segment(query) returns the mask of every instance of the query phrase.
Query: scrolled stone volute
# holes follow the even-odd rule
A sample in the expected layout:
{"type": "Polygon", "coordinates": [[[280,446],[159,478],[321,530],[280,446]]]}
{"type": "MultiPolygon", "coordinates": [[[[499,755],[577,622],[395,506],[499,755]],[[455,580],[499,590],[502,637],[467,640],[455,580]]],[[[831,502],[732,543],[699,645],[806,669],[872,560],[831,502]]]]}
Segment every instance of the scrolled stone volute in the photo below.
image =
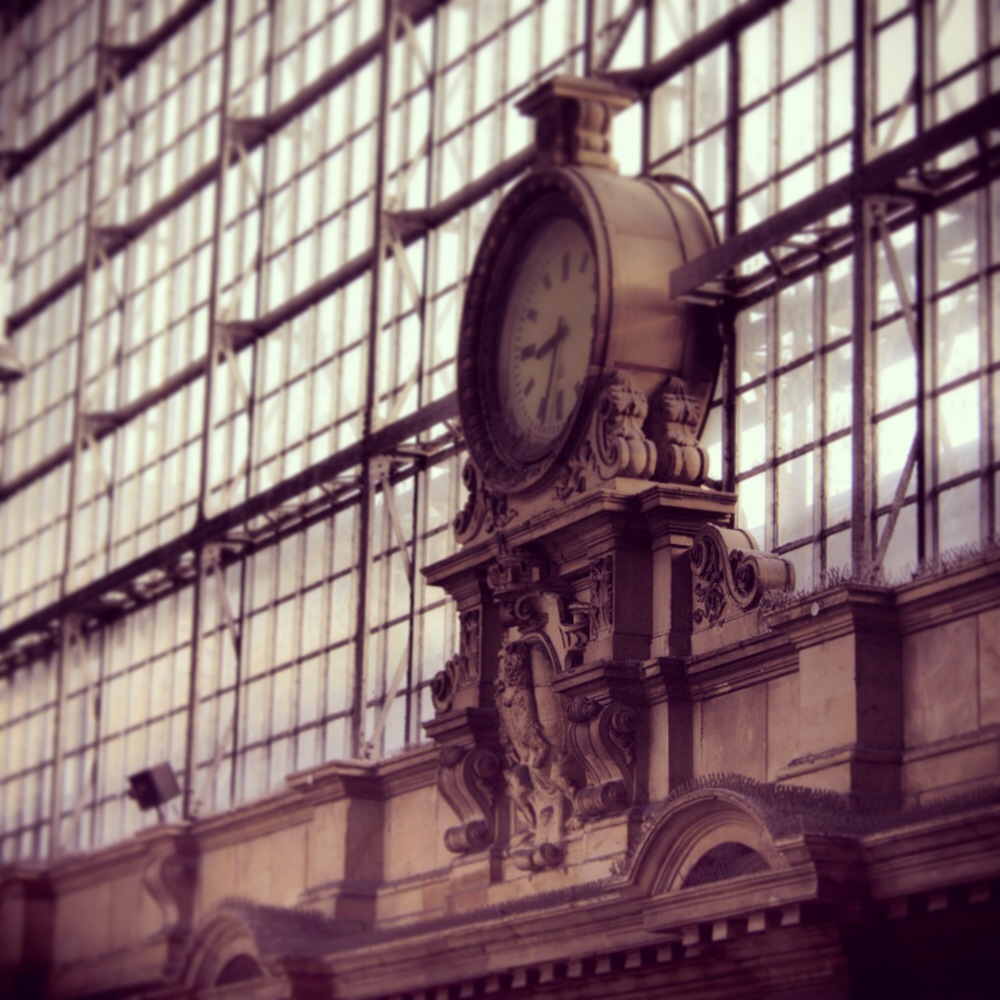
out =
{"type": "Polygon", "coordinates": [[[795,583],[794,565],[788,560],[778,555],[761,551],[750,534],[740,529],[727,529],[707,524],[696,537],[690,549],[694,604],[693,620],[695,627],[707,627],[750,610],[757,606],[765,593],[772,590],[793,590],[795,583]]]}
{"type": "Polygon", "coordinates": [[[162,920],[159,930],[153,935],[153,940],[164,942],[167,948],[165,971],[170,972],[176,969],[192,932],[199,872],[199,854],[197,842],[181,827],[153,827],[139,835],[147,841],[150,855],[143,874],[143,884],[150,895],[159,906],[162,920]]]}
{"type": "Polygon", "coordinates": [[[467,749],[455,746],[445,746],[439,755],[438,788],[461,822],[445,831],[444,842],[449,851],[460,855],[485,849],[493,842],[495,834],[495,816],[494,801],[501,775],[501,763],[497,755],[490,750],[482,747],[467,749]]]}
{"type": "Polygon", "coordinates": [[[633,803],[635,743],[639,717],[633,707],[614,703],[603,705],[586,696],[576,696],[567,704],[566,713],[570,725],[567,730],[567,742],[573,754],[582,762],[586,775],[586,785],[577,791],[574,802],[576,816],[584,820],[625,810],[633,803]]]}

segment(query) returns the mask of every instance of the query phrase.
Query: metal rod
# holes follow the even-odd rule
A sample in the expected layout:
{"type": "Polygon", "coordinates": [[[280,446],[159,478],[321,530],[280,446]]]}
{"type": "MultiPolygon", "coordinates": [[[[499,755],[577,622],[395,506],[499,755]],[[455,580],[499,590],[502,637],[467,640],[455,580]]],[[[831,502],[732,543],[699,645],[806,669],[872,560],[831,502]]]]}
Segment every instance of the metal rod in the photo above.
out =
{"type": "MultiPolygon", "coordinates": [[[[851,191],[852,219],[854,246],[852,325],[852,483],[851,538],[852,565],[855,572],[862,572],[873,562],[873,544],[872,508],[875,479],[872,466],[874,433],[872,423],[874,376],[871,336],[874,307],[874,268],[872,207],[866,196],[867,192],[859,185],[851,191]]],[[[859,176],[866,168],[871,144],[870,116],[872,104],[873,72],[872,34],[873,10],[871,0],[855,0],[855,48],[854,99],[856,114],[852,142],[853,176],[859,176]]],[[[883,159],[896,155],[889,152],[883,159]]]]}
{"type": "MultiPolygon", "coordinates": [[[[73,399],[73,442],[69,455],[70,461],[65,540],[61,555],[62,567],[59,589],[60,601],[65,600],[72,587],[73,556],[76,513],[76,495],[78,490],[84,427],[82,408],[86,369],[84,349],[88,312],[88,293],[94,273],[97,244],[93,223],[97,186],[97,170],[100,152],[99,131],[96,112],[91,135],[90,164],[87,182],[86,227],[83,273],[86,277],[81,291],[77,333],[77,368],[73,399]]],[[[51,800],[52,816],[52,830],[50,838],[50,851],[53,857],[59,851],[61,802],[62,785],[54,781],[51,800]]],[[[65,641],[60,644],[59,663],[60,690],[64,689],[68,647],[65,641]]],[[[103,0],[98,11],[98,38],[102,37],[106,29],[108,0],[103,0]]],[[[103,51],[99,49],[95,69],[98,80],[102,80],[107,58],[103,51]]],[[[56,729],[61,728],[62,720],[60,716],[56,720],[56,729]]],[[[56,773],[56,777],[61,777],[61,766],[56,773]]]]}
{"type": "Polygon", "coordinates": [[[362,471],[364,499],[359,510],[358,545],[358,579],[355,629],[356,645],[352,695],[350,744],[352,756],[360,756],[365,745],[364,728],[367,683],[369,631],[368,612],[370,597],[372,553],[371,546],[372,517],[375,491],[370,457],[378,453],[366,445],[374,429],[377,357],[375,345],[380,333],[381,321],[381,281],[387,244],[383,217],[385,194],[385,137],[389,92],[392,41],[397,27],[393,0],[383,0],[382,12],[381,55],[379,70],[379,103],[374,176],[374,254],[370,280],[367,351],[363,400],[362,435],[366,456],[362,471]]]}
{"type": "MultiPolygon", "coordinates": [[[[221,154],[216,164],[215,197],[213,216],[213,248],[208,303],[208,319],[209,339],[207,359],[215,359],[219,349],[216,319],[219,279],[219,257],[223,212],[223,184],[227,167],[227,153],[229,85],[232,41],[233,0],[226,0],[223,31],[224,43],[218,136],[218,143],[221,154]]],[[[192,603],[192,656],[189,685],[183,814],[187,819],[196,803],[192,802],[192,791],[197,765],[195,759],[195,730],[199,673],[202,656],[201,640],[202,636],[201,618],[204,599],[203,588],[204,573],[196,575],[194,599],[192,603]]],[[[206,502],[209,488],[208,461],[211,438],[213,397],[212,363],[205,367],[205,387],[200,450],[201,459],[195,527],[190,534],[203,532],[210,521],[206,513],[206,502]]],[[[205,534],[199,539],[192,538],[186,550],[195,552],[196,565],[200,560],[199,545],[212,536],[205,534]]]]}

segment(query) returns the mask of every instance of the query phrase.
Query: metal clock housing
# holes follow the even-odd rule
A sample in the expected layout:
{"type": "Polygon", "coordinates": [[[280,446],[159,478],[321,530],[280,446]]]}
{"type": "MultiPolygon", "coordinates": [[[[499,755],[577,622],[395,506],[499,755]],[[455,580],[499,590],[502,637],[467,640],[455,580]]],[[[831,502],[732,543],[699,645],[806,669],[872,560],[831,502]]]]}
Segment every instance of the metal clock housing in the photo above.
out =
{"type": "Polygon", "coordinates": [[[607,244],[593,224],[594,206],[588,205],[587,190],[568,169],[555,169],[529,175],[508,195],[493,218],[482,240],[466,296],[459,342],[459,404],[466,440],[488,485],[508,493],[528,490],[542,483],[578,436],[594,397],[597,373],[605,355],[610,304],[607,244]],[[588,282],[587,301],[563,310],[554,299],[564,282],[562,236],[573,243],[570,263],[573,290],[582,274],[588,282]],[[553,394],[554,382],[564,383],[561,397],[553,394]],[[550,256],[553,269],[543,266],[550,256]]]}
{"type": "Polygon", "coordinates": [[[557,165],[532,171],[509,192],[494,215],[481,242],[466,293],[459,338],[459,408],[470,453],[488,488],[506,494],[530,494],[544,490],[578,447],[592,419],[604,375],[613,369],[651,400],[670,377],[682,377],[700,412],[698,432],[707,414],[722,352],[716,322],[706,309],[669,299],[669,272],[716,243],[713,227],[700,202],[680,186],[645,178],[625,178],[607,169],[557,165]]]}

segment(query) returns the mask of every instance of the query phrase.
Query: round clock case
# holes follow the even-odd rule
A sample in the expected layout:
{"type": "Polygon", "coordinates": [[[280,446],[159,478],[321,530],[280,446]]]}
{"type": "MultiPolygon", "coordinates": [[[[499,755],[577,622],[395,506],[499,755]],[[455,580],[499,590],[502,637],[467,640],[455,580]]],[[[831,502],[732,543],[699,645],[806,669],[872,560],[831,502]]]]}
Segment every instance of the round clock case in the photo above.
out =
{"type": "Polygon", "coordinates": [[[589,424],[605,372],[614,369],[628,375],[634,387],[650,396],[672,375],[681,375],[707,414],[721,353],[717,325],[706,309],[669,299],[670,271],[716,243],[712,225],[699,200],[680,184],[624,177],[600,168],[551,167],[530,173],[508,193],[489,224],[476,257],[463,308],[458,351],[459,408],[468,447],[488,487],[504,493],[533,493],[545,488],[578,445],[589,424]]]}

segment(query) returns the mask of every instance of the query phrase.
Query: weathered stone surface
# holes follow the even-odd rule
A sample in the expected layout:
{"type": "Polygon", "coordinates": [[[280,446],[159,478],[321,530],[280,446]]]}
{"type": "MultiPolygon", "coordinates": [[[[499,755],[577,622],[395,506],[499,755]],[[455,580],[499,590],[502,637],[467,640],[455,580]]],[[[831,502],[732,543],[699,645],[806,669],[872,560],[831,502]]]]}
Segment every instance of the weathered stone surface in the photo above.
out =
{"type": "Polygon", "coordinates": [[[798,673],[793,673],[767,682],[767,756],[766,779],[771,781],[776,779],[780,770],[799,755],[801,742],[799,706],[800,702],[800,679],[798,673]]]}
{"type": "Polygon", "coordinates": [[[700,721],[698,727],[698,741],[699,751],[696,757],[696,774],[701,775],[729,771],[744,774],[759,780],[766,779],[767,734],[768,729],[767,687],[763,685],[739,690],[723,696],[708,699],[700,703],[700,721]]]}
{"type": "Polygon", "coordinates": [[[977,621],[978,635],[978,660],[979,726],[1000,724],[1000,610],[994,609],[978,615],[977,621]]]}
{"type": "Polygon", "coordinates": [[[947,623],[907,636],[904,640],[904,655],[906,666],[903,685],[906,743],[909,747],[966,733],[976,728],[978,712],[977,699],[974,693],[977,688],[977,622],[975,616],[947,623]]]}

